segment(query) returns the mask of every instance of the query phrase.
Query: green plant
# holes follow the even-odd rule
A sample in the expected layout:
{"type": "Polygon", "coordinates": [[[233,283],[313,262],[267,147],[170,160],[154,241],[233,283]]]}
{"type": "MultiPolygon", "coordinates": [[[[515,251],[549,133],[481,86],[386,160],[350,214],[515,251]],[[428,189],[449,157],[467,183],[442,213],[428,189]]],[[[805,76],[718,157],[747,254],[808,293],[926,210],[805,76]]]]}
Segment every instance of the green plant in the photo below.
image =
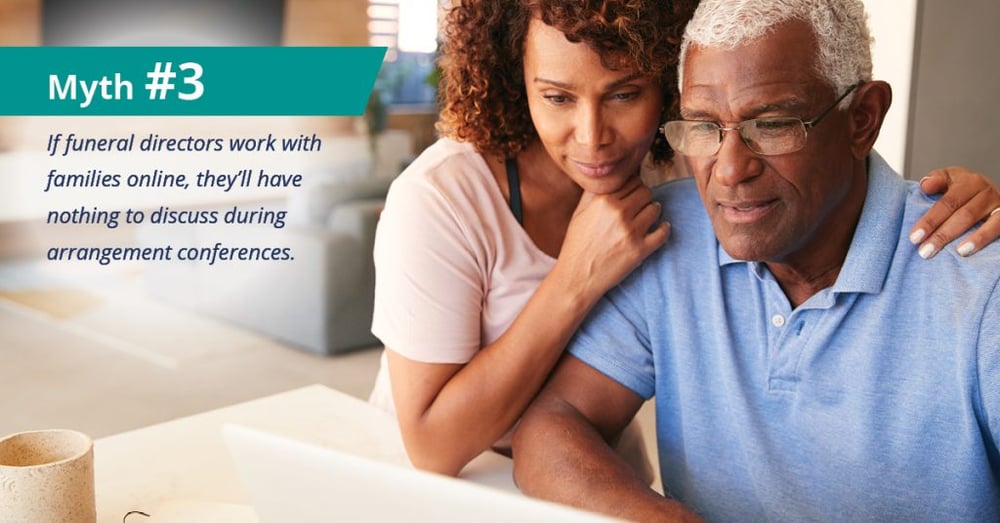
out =
{"type": "Polygon", "coordinates": [[[363,115],[364,119],[370,152],[374,160],[377,150],[378,136],[386,129],[388,117],[388,104],[385,102],[382,90],[377,83],[372,90],[363,115]]]}

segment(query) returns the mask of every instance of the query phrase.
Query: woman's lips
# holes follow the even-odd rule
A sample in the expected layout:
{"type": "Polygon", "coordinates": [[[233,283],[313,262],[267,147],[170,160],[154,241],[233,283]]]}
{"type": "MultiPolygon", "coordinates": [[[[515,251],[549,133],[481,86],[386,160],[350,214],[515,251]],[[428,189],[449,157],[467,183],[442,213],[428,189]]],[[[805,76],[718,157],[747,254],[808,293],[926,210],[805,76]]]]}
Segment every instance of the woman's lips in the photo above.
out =
{"type": "Polygon", "coordinates": [[[777,200],[768,200],[766,201],[742,202],[718,202],[718,205],[722,212],[725,219],[730,223],[739,224],[751,223],[762,218],[772,211],[777,206],[777,200]]]}
{"type": "Polygon", "coordinates": [[[620,163],[620,161],[590,162],[584,162],[573,160],[571,161],[581,173],[588,177],[597,178],[607,176],[613,173],[620,163]]]}

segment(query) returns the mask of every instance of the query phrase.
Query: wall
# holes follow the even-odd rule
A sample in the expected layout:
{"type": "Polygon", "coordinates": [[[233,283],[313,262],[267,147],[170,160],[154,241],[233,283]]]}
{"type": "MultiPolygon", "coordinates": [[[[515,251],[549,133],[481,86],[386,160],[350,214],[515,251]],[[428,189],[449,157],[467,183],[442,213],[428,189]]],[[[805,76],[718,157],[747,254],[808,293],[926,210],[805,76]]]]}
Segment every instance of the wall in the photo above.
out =
{"type": "Polygon", "coordinates": [[[341,45],[354,45],[363,46],[368,45],[367,16],[367,0],[286,0],[284,39],[284,45],[294,46],[341,45]]]}
{"type": "Polygon", "coordinates": [[[912,73],[913,49],[918,0],[864,0],[869,16],[869,23],[874,42],[873,46],[874,78],[889,82],[893,90],[893,101],[875,147],[888,163],[900,172],[904,171],[906,164],[906,148],[908,133],[910,86],[912,73]]]}
{"type": "Polygon", "coordinates": [[[0,45],[5,46],[28,45],[37,45],[41,40],[40,4],[39,0],[0,0],[0,45]]]}
{"type": "Polygon", "coordinates": [[[1000,169],[996,164],[998,139],[997,124],[1000,120],[1000,108],[995,95],[1000,92],[1000,62],[997,55],[1000,50],[1000,32],[996,27],[1000,17],[1000,3],[995,0],[923,0],[920,6],[914,80],[914,97],[911,104],[910,135],[908,151],[910,177],[918,178],[932,168],[957,164],[969,167],[992,176],[995,183],[1000,184],[1000,169]]]}
{"type": "Polygon", "coordinates": [[[432,144],[436,141],[437,135],[434,126],[437,119],[437,113],[430,110],[426,111],[397,111],[393,110],[389,114],[387,122],[388,128],[406,131],[411,137],[413,141],[413,152],[418,153],[432,144]]]}

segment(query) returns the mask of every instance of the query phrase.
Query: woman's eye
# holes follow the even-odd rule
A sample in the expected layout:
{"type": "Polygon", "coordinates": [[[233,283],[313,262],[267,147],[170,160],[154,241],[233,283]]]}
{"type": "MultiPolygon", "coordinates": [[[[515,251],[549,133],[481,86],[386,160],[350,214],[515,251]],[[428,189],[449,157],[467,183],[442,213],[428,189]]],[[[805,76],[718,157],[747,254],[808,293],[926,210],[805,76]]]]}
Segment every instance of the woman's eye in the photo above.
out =
{"type": "Polygon", "coordinates": [[[613,99],[620,101],[627,101],[635,99],[639,96],[639,92],[633,91],[617,93],[613,94],[613,99]]]}
{"type": "Polygon", "coordinates": [[[568,97],[564,95],[551,94],[549,95],[544,95],[543,98],[547,101],[551,103],[556,105],[560,105],[565,103],[569,101],[568,97]]]}

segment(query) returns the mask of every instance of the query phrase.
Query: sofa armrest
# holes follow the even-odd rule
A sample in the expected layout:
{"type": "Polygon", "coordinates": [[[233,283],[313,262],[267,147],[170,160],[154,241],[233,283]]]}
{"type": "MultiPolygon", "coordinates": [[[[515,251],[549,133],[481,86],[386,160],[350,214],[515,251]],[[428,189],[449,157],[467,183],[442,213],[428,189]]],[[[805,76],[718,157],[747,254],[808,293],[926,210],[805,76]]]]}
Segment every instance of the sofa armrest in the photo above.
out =
{"type": "Polygon", "coordinates": [[[243,227],[164,229],[156,231],[162,234],[184,232],[183,238],[171,238],[172,242],[209,247],[219,240],[231,245],[289,247],[294,260],[275,262],[232,262],[209,265],[172,262],[147,266],[147,287],[151,293],[167,301],[206,313],[314,353],[329,355],[376,345],[378,341],[370,332],[374,295],[374,266],[372,256],[375,229],[383,201],[379,198],[347,202],[335,207],[326,226],[289,225],[282,229],[243,227]]]}

